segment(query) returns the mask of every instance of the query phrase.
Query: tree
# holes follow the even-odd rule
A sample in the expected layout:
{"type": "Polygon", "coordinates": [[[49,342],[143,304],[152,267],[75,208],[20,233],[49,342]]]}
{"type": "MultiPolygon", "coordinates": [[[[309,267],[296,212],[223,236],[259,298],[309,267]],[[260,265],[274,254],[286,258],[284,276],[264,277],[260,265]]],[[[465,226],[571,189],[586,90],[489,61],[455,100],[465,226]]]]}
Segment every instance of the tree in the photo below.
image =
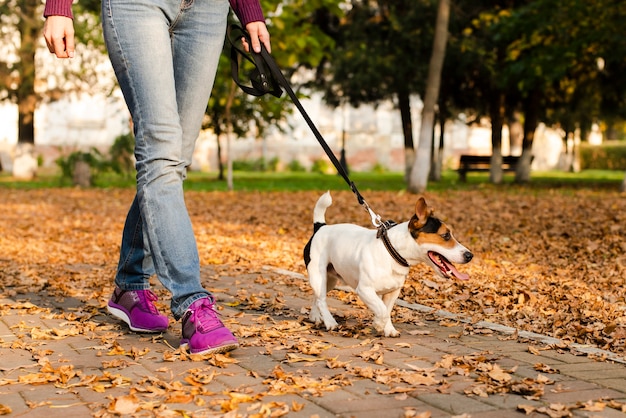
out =
{"type": "MultiPolygon", "coordinates": [[[[261,3],[265,12],[270,21],[272,41],[272,55],[288,79],[301,68],[315,68],[326,58],[333,45],[333,40],[324,32],[341,13],[336,0],[297,0],[286,3],[273,0],[268,0],[261,3]]],[[[246,96],[244,92],[232,90],[232,85],[230,61],[230,42],[226,40],[224,53],[222,54],[211,97],[206,110],[207,118],[202,128],[212,128],[217,135],[219,174],[219,179],[224,179],[224,169],[220,139],[223,134],[230,132],[236,137],[240,137],[249,132],[253,123],[257,137],[262,138],[270,126],[279,129],[287,116],[293,109],[287,105],[288,96],[284,95],[279,99],[269,95],[258,97],[246,96]]],[[[242,59],[240,74],[253,69],[242,67],[247,63],[242,59]]],[[[231,13],[230,23],[236,23],[231,13]]]]}
{"type": "Polygon", "coordinates": [[[598,61],[604,49],[600,43],[606,32],[620,33],[620,26],[606,27],[597,25],[598,18],[604,22],[606,18],[617,12],[616,8],[623,8],[614,2],[602,0],[590,2],[580,2],[576,0],[538,0],[525,2],[513,10],[510,17],[499,25],[499,33],[508,43],[503,75],[511,85],[515,85],[521,99],[520,103],[524,118],[524,135],[521,158],[516,171],[516,182],[527,182],[530,178],[530,164],[535,130],[541,120],[550,122],[550,114],[558,116],[553,121],[565,127],[565,133],[570,132],[575,124],[581,129],[583,139],[593,120],[600,117],[600,97],[597,93],[598,61]],[[578,120],[572,123],[572,115],[576,116],[578,120]]]}
{"type": "Polygon", "coordinates": [[[444,68],[444,98],[454,104],[456,108],[471,115],[470,122],[479,121],[484,117],[488,117],[491,123],[491,137],[492,153],[490,163],[490,181],[497,184],[501,182],[503,177],[502,166],[502,128],[512,116],[512,110],[518,97],[514,89],[503,75],[507,44],[506,40],[497,34],[498,23],[509,18],[515,2],[510,0],[494,1],[460,1],[455,2],[458,17],[451,22],[453,26],[449,51],[448,65],[444,68]]]}
{"type": "Polygon", "coordinates": [[[374,2],[352,0],[350,9],[332,34],[337,44],[330,60],[325,63],[323,75],[317,80],[324,90],[326,102],[332,106],[338,106],[347,103],[356,106],[366,103],[375,104],[392,99],[400,111],[405,151],[405,172],[407,180],[415,157],[413,135],[413,124],[411,118],[411,95],[423,93],[427,70],[426,59],[432,34],[432,23],[434,16],[433,2],[429,0],[378,1],[374,2]]]}
{"type": "MultiPolygon", "coordinates": [[[[41,31],[43,23],[42,16],[42,3],[38,0],[0,0],[0,23],[3,29],[2,34],[5,50],[0,61],[0,99],[9,100],[17,104],[18,108],[18,149],[16,153],[22,155],[22,163],[29,165],[29,169],[22,170],[20,160],[14,166],[14,173],[21,177],[31,177],[35,175],[36,162],[32,154],[35,141],[34,128],[34,118],[35,110],[42,97],[36,89],[36,70],[35,61],[37,50],[42,46],[41,31]]],[[[84,0],[74,9],[77,14],[85,12],[97,13],[100,4],[93,0],[84,0]]],[[[80,27],[79,22],[77,35],[90,33],[90,31],[80,27]]],[[[89,21],[82,21],[89,24],[89,21]]]]}
{"type": "Polygon", "coordinates": [[[38,100],[35,90],[35,54],[37,47],[40,30],[40,21],[35,16],[40,7],[40,2],[36,0],[25,0],[21,1],[13,0],[0,3],[0,22],[3,27],[12,27],[17,30],[17,34],[13,31],[3,31],[3,35],[10,38],[12,49],[6,56],[1,68],[3,96],[18,104],[18,144],[24,148],[20,153],[28,151],[34,143],[34,112],[38,100]]]}
{"type": "Polygon", "coordinates": [[[249,132],[252,124],[254,124],[257,136],[262,138],[267,129],[271,126],[279,127],[289,110],[285,102],[285,96],[279,99],[269,95],[259,98],[248,96],[242,92],[233,89],[234,82],[231,77],[230,62],[230,44],[226,41],[224,53],[220,57],[220,62],[211,96],[208,103],[206,113],[206,119],[203,125],[204,129],[212,129],[217,136],[218,156],[218,179],[224,180],[224,167],[222,157],[221,139],[225,134],[230,133],[236,137],[241,137],[249,132]]]}
{"type": "MultiPolygon", "coordinates": [[[[490,180],[496,184],[502,181],[501,158],[502,126],[511,120],[516,113],[521,114],[524,122],[524,133],[522,158],[516,173],[516,182],[528,181],[530,177],[530,165],[535,129],[540,121],[563,128],[566,137],[577,128],[584,132],[591,122],[602,117],[602,102],[608,103],[603,97],[612,97],[611,102],[615,104],[623,97],[622,81],[612,78],[612,84],[617,87],[617,95],[608,89],[604,92],[598,80],[605,74],[598,70],[598,61],[604,62],[604,57],[611,57],[613,71],[621,66],[614,61],[623,61],[623,46],[620,27],[616,22],[623,21],[624,7],[607,0],[598,0],[591,2],[544,0],[507,0],[487,2],[458,0],[458,5],[466,19],[453,22],[451,50],[453,66],[446,66],[444,70],[443,99],[460,110],[466,109],[475,119],[488,115],[492,125],[492,152],[490,180]]],[[[618,104],[608,107],[615,109],[624,108],[618,104]]]]}
{"type": "Polygon", "coordinates": [[[432,134],[434,127],[435,111],[435,107],[438,100],[440,83],[446,48],[449,17],[450,13],[450,0],[439,0],[439,4],[432,52],[428,72],[427,84],[421,123],[419,143],[417,149],[416,158],[411,171],[410,180],[407,187],[410,192],[419,193],[424,192],[426,188],[430,170],[432,139],[432,134]]]}

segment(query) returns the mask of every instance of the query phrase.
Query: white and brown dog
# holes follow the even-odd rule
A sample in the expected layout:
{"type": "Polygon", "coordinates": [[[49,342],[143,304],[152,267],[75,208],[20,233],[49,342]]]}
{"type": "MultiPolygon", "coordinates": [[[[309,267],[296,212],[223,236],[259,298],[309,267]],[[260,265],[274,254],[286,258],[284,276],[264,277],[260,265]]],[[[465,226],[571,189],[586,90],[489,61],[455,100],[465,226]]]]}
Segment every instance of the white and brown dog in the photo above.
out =
{"type": "Polygon", "coordinates": [[[406,279],[410,266],[423,262],[429,265],[443,278],[455,277],[465,281],[470,277],[458,271],[452,263],[468,263],[474,255],[453,237],[451,229],[444,223],[432,215],[433,211],[422,196],[417,201],[414,214],[409,221],[386,228],[375,230],[348,223],[329,225],[325,224],[325,211],[333,203],[328,191],[317,200],[313,215],[314,233],[304,249],[304,259],[314,296],[309,319],[318,325],[323,322],[327,330],[335,329],[338,325],[329,310],[326,300],[326,293],[334,288],[338,279],[355,289],[360,298],[374,314],[373,328],[388,337],[396,337],[400,335],[391,323],[391,311],[406,279]]]}

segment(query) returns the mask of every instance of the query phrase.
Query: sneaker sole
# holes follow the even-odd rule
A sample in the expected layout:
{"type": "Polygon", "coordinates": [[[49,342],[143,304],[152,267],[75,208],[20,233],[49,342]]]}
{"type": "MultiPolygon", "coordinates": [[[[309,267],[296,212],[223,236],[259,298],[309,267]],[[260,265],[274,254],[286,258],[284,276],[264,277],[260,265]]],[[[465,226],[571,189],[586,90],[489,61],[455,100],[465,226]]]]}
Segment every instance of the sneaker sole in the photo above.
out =
{"type": "Polygon", "coordinates": [[[134,327],[131,323],[129,316],[124,311],[114,307],[107,305],[107,310],[111,315],[127,324],[127,325],[131,331],[143,333],[158,333],[163,332],[167,330],[167,328],[149,329],[134,327]]]}
{"type": "Polygon", "coordinates": [[[196,355],[216,354],[225,353],[234,350],[239,347],[239,343],[235,342],[234,343],[226,344],[221,346],[209,348],[205,350],[195,352],[189,349],[188,343],[182,343],[180,346],[181,349],[185,349],[187,351],[191,354],[196,355]]]}

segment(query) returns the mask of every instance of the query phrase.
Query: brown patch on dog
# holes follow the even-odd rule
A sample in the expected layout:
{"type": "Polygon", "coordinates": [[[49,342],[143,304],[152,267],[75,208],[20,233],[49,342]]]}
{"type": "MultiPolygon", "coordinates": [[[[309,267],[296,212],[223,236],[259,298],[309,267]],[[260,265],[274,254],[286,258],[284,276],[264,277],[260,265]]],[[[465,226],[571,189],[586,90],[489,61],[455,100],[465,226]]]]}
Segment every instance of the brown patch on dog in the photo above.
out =
{"type": "Polygon", "coordinates": [[[417,238],[417,243],[422,244],[431,243],[440,246],[444,248],[453,248],[457,243],[456,239],[452,235],[452,231],[447,225],[442,222],[440,227],[436,233],[420,233],[417,238]]]}
{"type": "Polygon", "coordinates": [[[452,231],[447,225],[437,218],[433,216],[434,209],[429,207],[424,197],[420,197],[416,202],[415,213],[411,218],[409,222],[409,229],[411,234],[416,241],[421,244],[430,243],[446,248],[453,248],[457,242],[452,236],[452,231]],[[435,231],[433,226],[438,229],[435,231]],[[427,223],[429,224],[427,228],[427,223]]]}
{"type": "Polygon", "coordinates": [[[428,206],[423,196],[416,201],[415,212],[415,216],[411,218],[410,223],[410,228],[416,230],[422,228],[426,223],[428,219],[433,213],[433,209],[428,206]]]}

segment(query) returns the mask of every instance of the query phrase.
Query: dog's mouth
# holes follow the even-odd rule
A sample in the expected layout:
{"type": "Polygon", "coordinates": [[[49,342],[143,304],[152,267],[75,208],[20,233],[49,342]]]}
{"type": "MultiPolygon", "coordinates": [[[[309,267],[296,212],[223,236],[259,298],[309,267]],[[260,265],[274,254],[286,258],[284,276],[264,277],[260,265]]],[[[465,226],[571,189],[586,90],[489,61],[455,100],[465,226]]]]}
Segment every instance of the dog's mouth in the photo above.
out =
{"type": "Polygon", "coordinates": [[[452,263],[447,260],[444,256],[438,253],[433,251],[429,251],[428,256],[435,266],[439,269],[441,273],[444,277],[449,278],[454,277],[460,280],[469,280],[469,274],[459,272],[452,263]]]}

